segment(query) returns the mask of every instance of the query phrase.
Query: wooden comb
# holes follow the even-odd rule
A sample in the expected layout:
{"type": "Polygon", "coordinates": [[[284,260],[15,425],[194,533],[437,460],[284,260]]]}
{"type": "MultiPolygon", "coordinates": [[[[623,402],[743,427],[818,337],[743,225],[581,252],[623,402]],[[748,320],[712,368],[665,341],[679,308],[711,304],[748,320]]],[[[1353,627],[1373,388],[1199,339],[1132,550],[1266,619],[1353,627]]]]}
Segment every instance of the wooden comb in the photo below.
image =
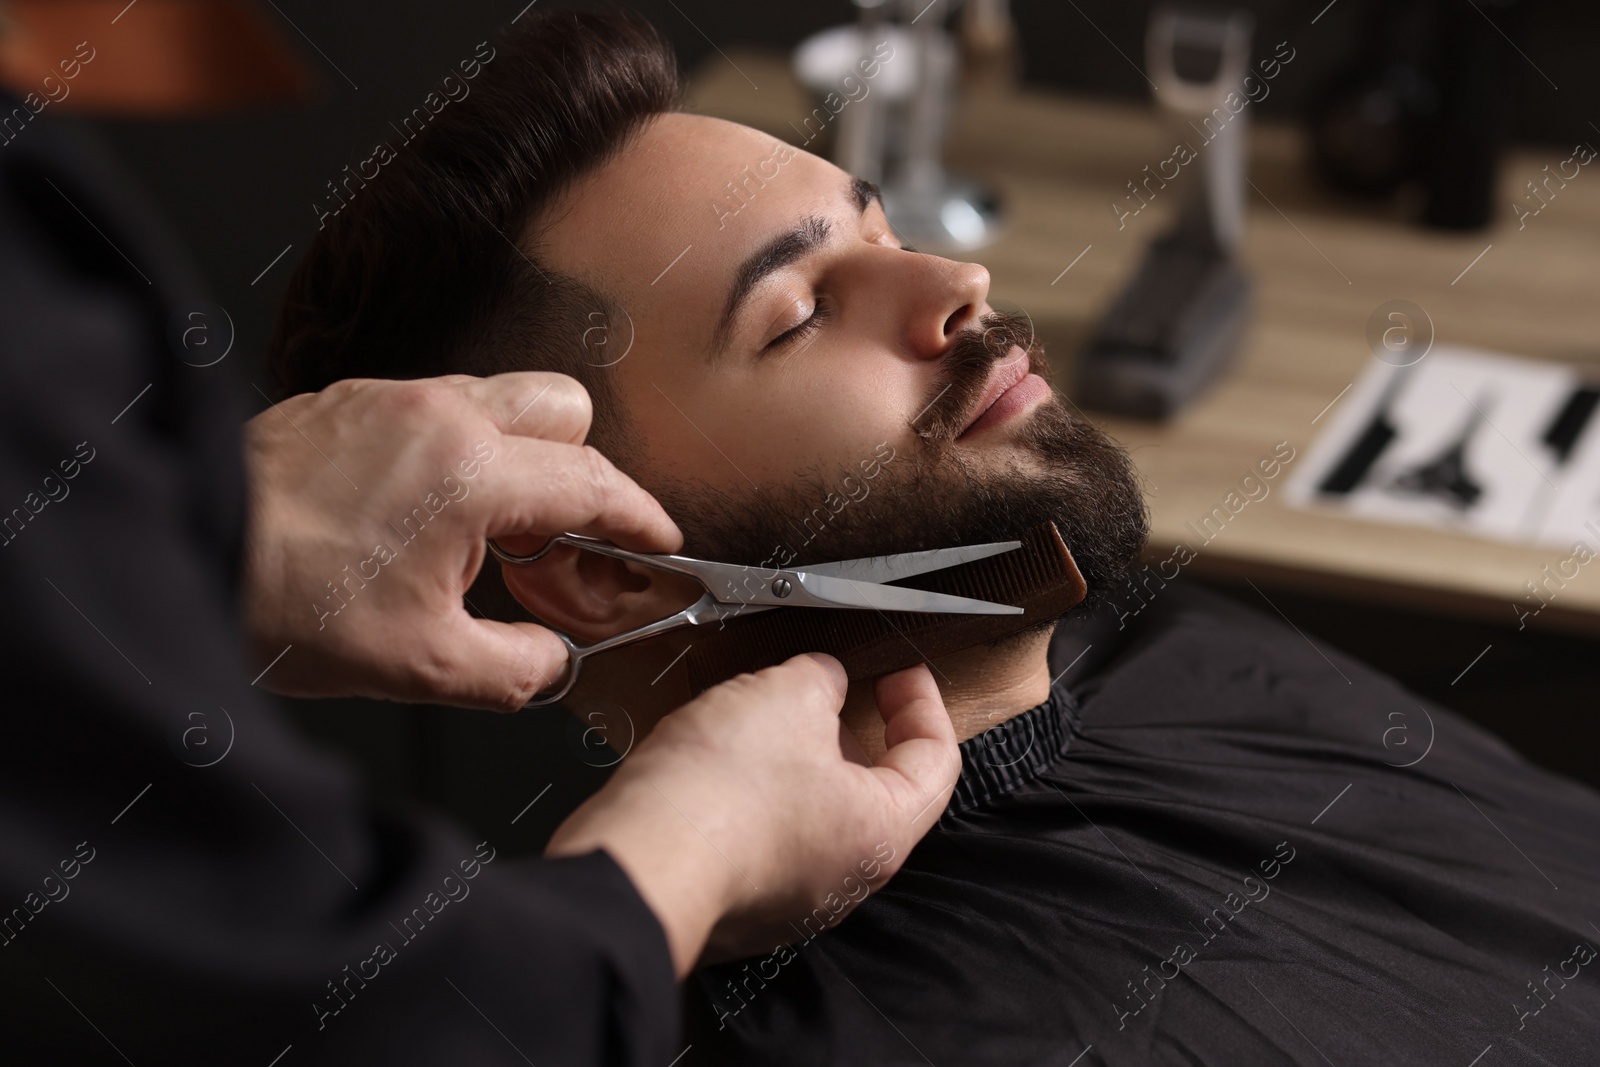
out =
{"type": "Polygon", "coordinates": [[[883,675],[941,656],[1008,636],[1063,615],[1086,596],[1086,583],[1054,523],[1047,522],[1027,531],[1018,550],[902,580],[892,584],[1024,607],[1021,615],[971,615],[838,609],[775,610],[737,617],[693,642],[686,659],[691,692],[696,695],[733,676],[775,665],[804,652],[823,652],[840,659],[851,681],[883,675]]]}

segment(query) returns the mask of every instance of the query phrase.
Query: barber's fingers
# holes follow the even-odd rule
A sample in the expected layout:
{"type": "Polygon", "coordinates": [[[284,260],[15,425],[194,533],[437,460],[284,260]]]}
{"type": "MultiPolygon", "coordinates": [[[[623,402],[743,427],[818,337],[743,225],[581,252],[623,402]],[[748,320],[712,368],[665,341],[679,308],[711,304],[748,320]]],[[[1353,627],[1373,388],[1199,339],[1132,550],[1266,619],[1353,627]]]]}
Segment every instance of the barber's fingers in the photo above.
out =
{"type": "Polygon", "coordinates": [[[847,680],[843,667],[833,657],[822,654],[801,654],[777,665],[733,677],[707,690],[687,706],[706,705],[715,709],[718,716],[733,715],[744,721],[757,716],[768,726],[767,736],[775,736],[786,727],[800,727],[798,735],[792,728],[785,733],[790,737],[831,737],[846,694],[847,680]]]}
{"type": "Polygon", "coordinates": [[[841,720],[838,726],[838,737],[841,754],[845,760],[865,768],[871,768],[873,763],[856,737],[841,720]]]}
{"type": "Polygon", "coordinates": [[[593,410],[590,395],[577,380],[567,375],[549,372],[512,372],[481,378],[469,379],[462,383],[463,390],[484,412],[502,433],[576,444],[582,443],[591,427],[593,410]]]}
{"type": "Polygon", "coordinates": [[[927,667],[920,665],[879,678],[875,685],[876,701],[884,722],[884,741],[887,751],[874,765],[874,773],[903,806],[913,813],[906,829],[918,839],[938,818],[960,772],[960,756],[951,722],[938,689],[927,667]]]}
{"type": "MultiPolygon", "coordinates": [[[[682,533],[657,501],[595,449],[586,446],[512,436],[501,439],[501,449],[492,462],[485,463],[479,488],[488,498],[483,515],[488,537],[507,539],[529,535],[541,537],[561,532],[573,532],[599,537],[640,552],[673,552],[682,545],[682,533]]],[[[516,552],[524,546],[510,540],[505,546],[516,552]]]]}
{"type": "Polygon", "coordinates": [[[874,684],[875,697],[885,724],[884,737],[886,747],[891,749],[901,741],[922,738],[954,741],[954,731],[939,690],[927,665],[919,664],[879,677],[874,684]]]}
{"type": "Polygon", "coordinates": [[[429,699],[460,706],[507,712],[519,710],[537,694],[557,687],[569,669],[567,649],[551,631],[530,622],[507,623],[474,618],[462,611],[436,630],[429,642],[424,663],[413,665],[424,674],[423,683],[429,699]]]}
{"type": "Polygon", "coordinates": [[[841,710],[848,686],[848,677],[842,664],[835,657],[822,653],[807,653],[793,657],[779,667],[796,672],[811,685],[817,687],[820,703],[835,717],[841,710]]]}

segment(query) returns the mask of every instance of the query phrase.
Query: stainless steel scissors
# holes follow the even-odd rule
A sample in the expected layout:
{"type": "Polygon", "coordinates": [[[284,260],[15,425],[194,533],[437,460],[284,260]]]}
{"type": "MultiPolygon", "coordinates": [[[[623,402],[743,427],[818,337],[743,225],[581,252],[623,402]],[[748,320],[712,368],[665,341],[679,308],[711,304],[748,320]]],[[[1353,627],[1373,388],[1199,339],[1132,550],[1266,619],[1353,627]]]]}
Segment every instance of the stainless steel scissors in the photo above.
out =
{"type": "Polygon", "coordinates": [[[1009,552],[1021,546],[1017,540],[823,563],[793,569],[735,565],[680,556],[632,552],[600,539],[567,533],[554,536],[533,555],[520,556],[505,552],[491,538],[487,545],[495,557],[508,564],[525,565],[538,561],[561,544],[693,578],[707,591],[693,604],[668,617],[584,646],[577,646],[568,635],[555,632],[567,649],[570,665],[563,682],[554,690],[534,697],[525,707],[543,706],[564,698],[576,683],[582,661],[587,657],[682,627],[720,621],[744,614],[784,607],[795,607],[991,615],[1022,614],[1023,608],[946,594],[880,584],[1009,552]]]}

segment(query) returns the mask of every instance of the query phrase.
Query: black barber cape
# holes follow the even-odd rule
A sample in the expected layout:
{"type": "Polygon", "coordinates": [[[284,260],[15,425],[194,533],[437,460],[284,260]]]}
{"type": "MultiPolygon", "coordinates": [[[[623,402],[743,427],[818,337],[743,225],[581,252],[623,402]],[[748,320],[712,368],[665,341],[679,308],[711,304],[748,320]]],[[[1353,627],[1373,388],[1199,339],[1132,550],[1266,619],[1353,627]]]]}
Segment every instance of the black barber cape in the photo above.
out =
{"type": "Polygon", "coordinates": [[[230,358],[205,368],[222,343],[181,331],[197,324],[217,331],[219,316],[195,318],[197,289],[179,258],[94,149],[37,119],[0,148],[0,600],[6,617],[0,795],[0,1059],[5,1064],[413,1064],[664,1065],[680,1050],[670,958],[661,928],[619,868],[603,854],[553,862],[517,862],[440,824],[366,808],[349,773],[300,742],[259,690],[239,649],[235,591],[243,490],[237,433],[246,412],[230,358]]]}
{"type": "MultiPolygon", "coordinates": [[[[1412,1064],[1448,1067],[1600,1063],[1600,795],[1528,764],[1488,734],[1291,628],[1179,581],[1158,592],[1139,617],[1061,628],[1051,654],[1058,672],[1084,654],[1044,705],[963,744],[963,778],[949,809],[895,879],[834,928],[818,933],[840,901],[823,901],[795,947],[697,973],[685,1002],[687,1065],[1038,1065],[1094,1067],[1412,1064]]],[[[859,894],[865,867],[841,874],[840,895],[859,894]]]]}

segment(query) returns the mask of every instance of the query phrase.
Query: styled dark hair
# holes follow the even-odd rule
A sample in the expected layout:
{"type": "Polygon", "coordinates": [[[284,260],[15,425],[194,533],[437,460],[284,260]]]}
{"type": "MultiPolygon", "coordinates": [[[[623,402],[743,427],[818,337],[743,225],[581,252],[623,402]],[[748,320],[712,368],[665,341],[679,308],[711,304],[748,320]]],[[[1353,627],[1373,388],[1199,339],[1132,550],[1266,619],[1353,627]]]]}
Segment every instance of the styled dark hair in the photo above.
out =
{"type": "Polygon", "coordinates": [[[358,168],[329,183],[327,201],[317,207],[321,227],[290,283],[267,356],[276,386],[285,394],[317,390],[348,377],[413,378],[449,373],[487,375],[513,370],[553,370],[573,375],[588,388],[594,401],[596,431],[615,430],[619,417],[607,376],[582,341],[596,311],[609,323],[617,311],[601,293],[538,262],[537,235],[526,232],[531,221],[577,178],[615,156],[648,119],[678,106],[681,86],[673,53],[650,24],[632,13],[554,11],[530,17],[502,32],[435,92],[358,168]]]}

